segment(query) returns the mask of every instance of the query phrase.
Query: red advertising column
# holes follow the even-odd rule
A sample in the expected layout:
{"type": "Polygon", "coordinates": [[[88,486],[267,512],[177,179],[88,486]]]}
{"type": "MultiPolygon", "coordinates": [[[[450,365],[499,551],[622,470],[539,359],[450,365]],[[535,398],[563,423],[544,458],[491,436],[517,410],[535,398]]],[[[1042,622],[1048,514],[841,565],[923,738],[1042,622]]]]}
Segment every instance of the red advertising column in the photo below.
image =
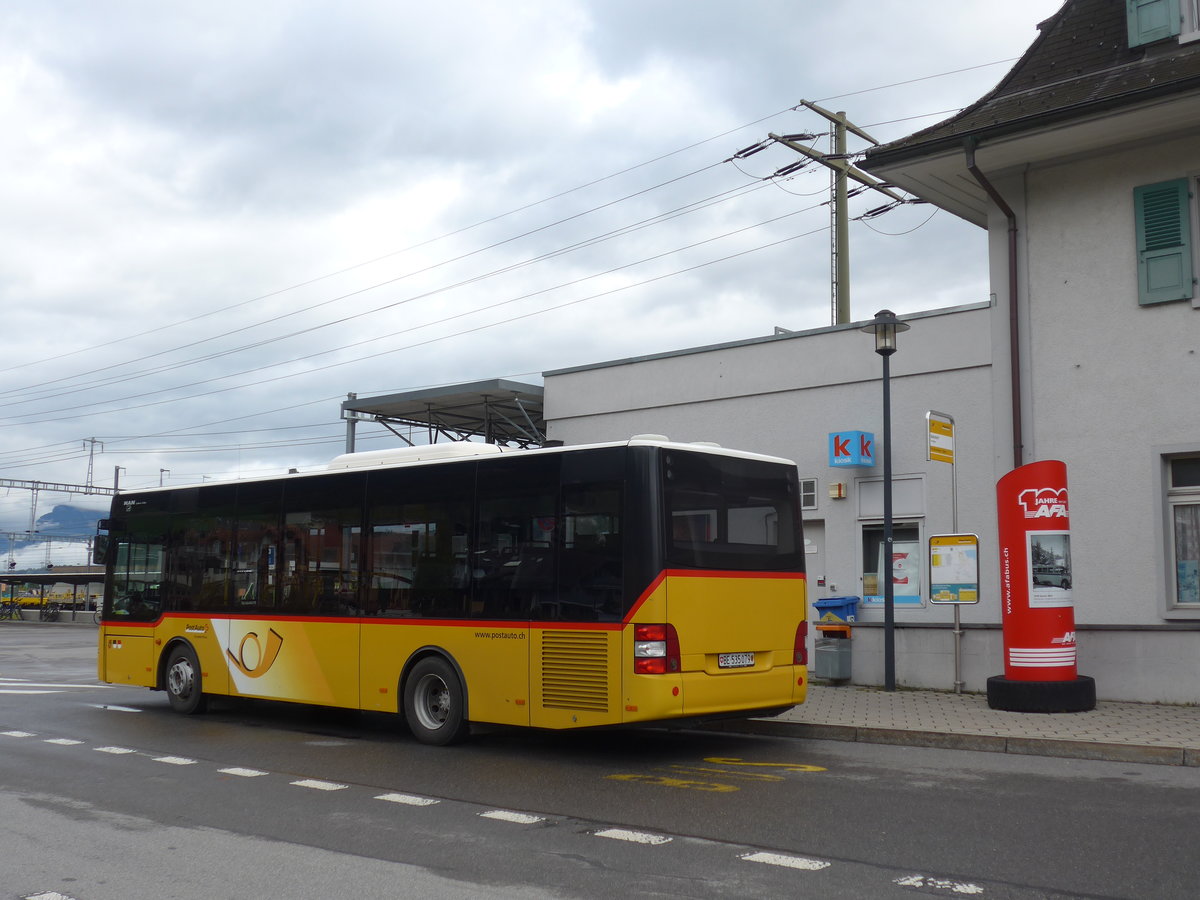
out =
{"type": "Polygon", "coordinates": [[[1025,465],[1007,474],[997,484],[997,495],[1004,660],[1004,675],[987,679],[989,707],[1024,712],[1067,712],[1091,710],[1095,707],[1094,679],[1077,674],[1069,506],[1065,463],[1053,459],[1025,465]]]}

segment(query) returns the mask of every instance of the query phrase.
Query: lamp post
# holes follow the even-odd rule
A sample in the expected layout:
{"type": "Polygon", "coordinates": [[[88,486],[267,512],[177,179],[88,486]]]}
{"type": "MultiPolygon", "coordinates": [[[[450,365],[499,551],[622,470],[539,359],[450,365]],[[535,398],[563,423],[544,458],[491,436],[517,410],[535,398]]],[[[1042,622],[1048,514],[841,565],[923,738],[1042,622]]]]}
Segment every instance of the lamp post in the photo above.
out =
{"type": "Polygon", "coordinates": [[[886,309],[878,312],[872,323],[862,328],[862,332],[874,334],[876,351],[882,358],[883,474],[884,560],[879,575],[883,578],[884,596],[884,690],[895,691],[894,589],[893,576],[894,555],[893,550],[891,428],[890,389],[890,357],[897,349],[897,334],[910,328],[907,324],[899,322],[892,311],[886,309]]]}

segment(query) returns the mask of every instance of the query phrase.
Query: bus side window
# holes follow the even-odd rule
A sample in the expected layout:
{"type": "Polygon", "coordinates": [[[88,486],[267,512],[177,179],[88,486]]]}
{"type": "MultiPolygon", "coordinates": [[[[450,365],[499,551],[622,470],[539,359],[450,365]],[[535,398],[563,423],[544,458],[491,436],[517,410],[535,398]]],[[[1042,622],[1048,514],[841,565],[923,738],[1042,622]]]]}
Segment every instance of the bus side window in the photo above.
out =
{"type": "Polygon", "coordinates": [[[275,609],[276,569],[279,541],[278,515],[274,514],[247,514],[238,516],[236,535],[237,534],[231,589],[231,604],[234,611],[264,610],[271,611],[275,609]]]}
{"type": "Polygon", "coordinates": [[[358,575],[357,570],[361,532],[358,508],[288,512],[285,516],[283,576],[280,588],[280,606],[287,613],[323,616],[354,615],[358,613],[358,575]]]}
{"type": "Polygon", "coordinates": [[[470,614],[468,599],[470,584],[467,526],[469,519],[469,504],[458,499],[438,502],[399,504],[373,510],[366,607],[367,614],[391,617],[461,618],[470,614]]]}
{"type": "Polygon", "coordinates": [[[556,618],[571,621],[618,621],[623,611],[622,597],[621,484],[607,485],[566,485],[563,490],[563,529],[558,581],[556,618]]]}
{"type": "Polygon", "coordinates": [[[162,581],[147,596],[152,596],[171,610],[223,610],[225,602],[228,544],[233,525],[229,519],[185,513],[172,516],[170,537],[167,543],[162,581]]]}
{"type": "Polygon", "coordinates": [[[476,545],[471,567],[474,600],[481,617],[510,620],[550,618],[555,607],[557,558],[560,532],[557,511],[561,459],[552,456],[490,461],[480,464],[478,479],[478,516],[475,526],[476,545]]]}

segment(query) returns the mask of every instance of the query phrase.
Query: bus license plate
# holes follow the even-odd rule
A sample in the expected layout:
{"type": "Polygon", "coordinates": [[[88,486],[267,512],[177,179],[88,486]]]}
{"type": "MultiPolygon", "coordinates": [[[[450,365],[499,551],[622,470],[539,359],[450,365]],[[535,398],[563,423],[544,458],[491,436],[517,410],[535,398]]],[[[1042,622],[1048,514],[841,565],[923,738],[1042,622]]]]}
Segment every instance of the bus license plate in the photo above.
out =
{"type": "Polygon", "coordinates": [[[718,664],[719,668],[739,668],[752,667],[755,665],[754,652],[742,652],[740,653],[726,653],[718,654],[718,664]]]}

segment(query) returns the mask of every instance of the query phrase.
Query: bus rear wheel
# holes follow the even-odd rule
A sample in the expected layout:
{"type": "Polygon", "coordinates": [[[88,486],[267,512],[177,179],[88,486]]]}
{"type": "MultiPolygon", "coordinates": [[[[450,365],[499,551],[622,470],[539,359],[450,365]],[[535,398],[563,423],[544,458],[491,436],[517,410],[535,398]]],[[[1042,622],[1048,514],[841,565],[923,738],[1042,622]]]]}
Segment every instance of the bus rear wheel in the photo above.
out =
{"type": "Polygon", "coordinates": [[[431,656],[421,660],[415,664],[405,684],[404,699],[405,718],[415,738],[425,744],[444,746],[460,741],[467,735],[469,728],[465,713],[465,697],[462,683],[454,669],[443,657],[431,656]]]}
{"type": "Polygon", "coordinates": [[[165,687],[171,707],[174,711],[187,715],[203,712],[206,704],[202,688],[202,679],[200,667],[194,650],[186,644],[176,644],[170,649],[164,675],[165,687]]]}

